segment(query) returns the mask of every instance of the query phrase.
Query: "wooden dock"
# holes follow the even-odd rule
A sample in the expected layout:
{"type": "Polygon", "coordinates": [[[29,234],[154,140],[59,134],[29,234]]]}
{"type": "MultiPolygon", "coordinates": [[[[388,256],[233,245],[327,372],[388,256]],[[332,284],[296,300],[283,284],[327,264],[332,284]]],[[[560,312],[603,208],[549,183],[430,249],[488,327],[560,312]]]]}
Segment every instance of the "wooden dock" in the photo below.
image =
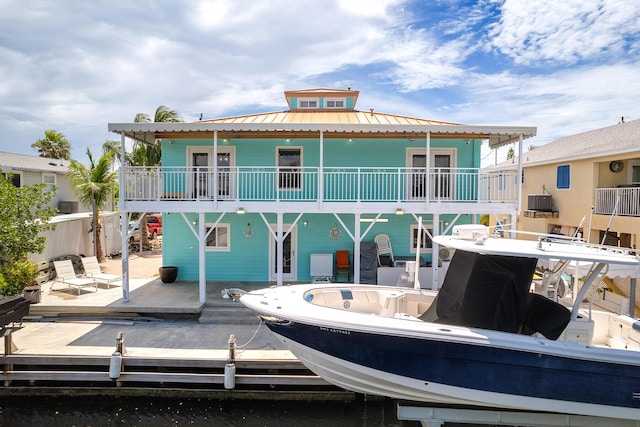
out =
{"type": "Polygon", "coordinates": [[[118,377],[113,379],[110,371],[111,357],[79,356],[40,356],[12,354],[3,356],[3,377],[4,387],[0,388],[0,395],[126,395],[169,396],[173,395],[227,399],[241,398],[298,400],[302,399],[353,400],[355,395],[332,385],[309,371],[298,360],[234,360],[233,389],[227,389],[225,382],[225,368],[230,360],[218,360],[135,357],[124,357],[118,377]]]}

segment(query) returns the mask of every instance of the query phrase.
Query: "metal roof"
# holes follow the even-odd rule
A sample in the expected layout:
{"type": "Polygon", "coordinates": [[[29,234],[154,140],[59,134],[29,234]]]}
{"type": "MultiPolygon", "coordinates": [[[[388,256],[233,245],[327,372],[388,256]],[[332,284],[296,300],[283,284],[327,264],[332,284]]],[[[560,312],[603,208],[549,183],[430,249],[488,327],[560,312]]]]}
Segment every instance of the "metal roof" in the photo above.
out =
{"type": "MultiPolygon", "coordinates": [[[[123,134],[129,138],[150,144],[161,138],[213,138],[213,133],[217,130],[219,138],[317,138],[321,131],[325,138],[348,138],[352,137],[383,138],[398,138],[405,137],[413,139],[426,138],[427,133],[437,138],[487,139],[492,148],[516,141],[521,137],[525,139],[536,135],[536,127],[482,126],[475,126],[376,112],[373,108],[368,111],[360,111],[352,108],[334,109],[307,109],[298,108],[282,111],[261,113],[219,118],[187,123],[166,122],[162,123],[110,123],[108,127],[109,131],[123,134]]],[[[351,97],[355,106],[359,91],[348,88],[347,90],[318,88],[284,91],[287,102],[293,97],[323,96],[327,97],[338,96],[351,97]]]]}
{"type": "Polygon", "coordinates": [[[3,172],[16,171],[48,172],[53,173],[66,173],[70,162],[67,160],[46,158],[37,156],[11,153],[5,152],[0,152],[0,168],[3,172]]]}

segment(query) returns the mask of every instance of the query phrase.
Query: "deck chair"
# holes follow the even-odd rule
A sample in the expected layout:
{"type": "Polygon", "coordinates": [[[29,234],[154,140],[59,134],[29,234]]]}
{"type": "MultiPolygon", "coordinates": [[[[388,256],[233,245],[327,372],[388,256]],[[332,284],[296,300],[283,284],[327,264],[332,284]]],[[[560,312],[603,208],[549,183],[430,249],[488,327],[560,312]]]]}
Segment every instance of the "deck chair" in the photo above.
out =
{"type": "Polygon", "coordinates": [[[111,283],[117,281],[121,280],[121,276],[107,273],[103,273],[97,259],[94,255],[89,257],[81,257],[82,262],[86,276],[95,280],[96,282],[106,284],[108,289],[111,283]]]}
{"type": "Polygon", "coordinates": [[[56,277],[52,285],[52,291],[54,283],[62,283],[66,284],[70,287],[75,286],[78,291],[78,295],[80,295],[80,289],[89,286],[94,286],[97,293],[97,282],[90,278],[77,277],[71,260],[63,260],[61,261],[54,261],[54,267],[56,271],[56,277]]]}
{"type": "Polygon", "coordinates": [[[346,281],[349,282],[350,280],[350,269],[349,250],[336,250],[336,260],[335,281],[338,282],[338,278],[342,275],[346,275],[347,279],[346,281]]]}
{"type": "Polygon", "coordinates": [[[381,255],[388,256],[390,261],[390,265],[393,266],[394,262],[394,258],[389,236],[385,234],[378,234],[374,240],[376,244],[378,260],[378,265],[386,265],[381,262],[381,255]]]}

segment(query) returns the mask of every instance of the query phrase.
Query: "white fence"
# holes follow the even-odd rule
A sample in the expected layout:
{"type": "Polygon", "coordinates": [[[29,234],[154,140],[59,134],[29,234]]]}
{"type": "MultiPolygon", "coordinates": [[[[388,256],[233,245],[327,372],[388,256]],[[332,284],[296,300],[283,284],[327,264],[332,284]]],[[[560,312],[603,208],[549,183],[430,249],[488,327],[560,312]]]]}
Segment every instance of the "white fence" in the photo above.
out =
{"type": "Polygon", "coordinates": [[[596,189],[594,211],[595,214],[609,215],[613,214],[623,216],[640,216],[640,187],[621,187],[617,188],[600,188],[596,189]]]}
{"type": "Polygon", "coordinates": [[[411,201],[485,203],[515,203],[517,199],[517,171],[486,172],[476,168],[433,168],[428,172],[423,168],[379,168],[365,167],[325,168],[321,170],[315,167],[227,167],[215,169],[208,167],[126,167],[124,188],[126,201],[165,200],[226,200],[249,201],[352,202],[394,202],[411,201]]]}

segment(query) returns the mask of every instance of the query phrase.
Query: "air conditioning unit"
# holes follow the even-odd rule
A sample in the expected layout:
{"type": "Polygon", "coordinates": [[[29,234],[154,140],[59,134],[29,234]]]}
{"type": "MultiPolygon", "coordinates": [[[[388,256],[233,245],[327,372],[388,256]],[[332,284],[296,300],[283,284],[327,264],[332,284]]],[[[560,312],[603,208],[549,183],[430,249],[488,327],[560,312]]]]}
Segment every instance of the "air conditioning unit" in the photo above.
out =
{"type": "Polygon", "coordinates": [[[543,211],[552,211],[552,205],[553,203],[551,195],[528,195],[528,210],[543,211]]]}
{"type": "Polygon", "coordinates": [[[76,201],[60,201],[59,204],[59,213],[62,214],[66,214],[77,213],[78,211],[78,202],[76,201]]]}

